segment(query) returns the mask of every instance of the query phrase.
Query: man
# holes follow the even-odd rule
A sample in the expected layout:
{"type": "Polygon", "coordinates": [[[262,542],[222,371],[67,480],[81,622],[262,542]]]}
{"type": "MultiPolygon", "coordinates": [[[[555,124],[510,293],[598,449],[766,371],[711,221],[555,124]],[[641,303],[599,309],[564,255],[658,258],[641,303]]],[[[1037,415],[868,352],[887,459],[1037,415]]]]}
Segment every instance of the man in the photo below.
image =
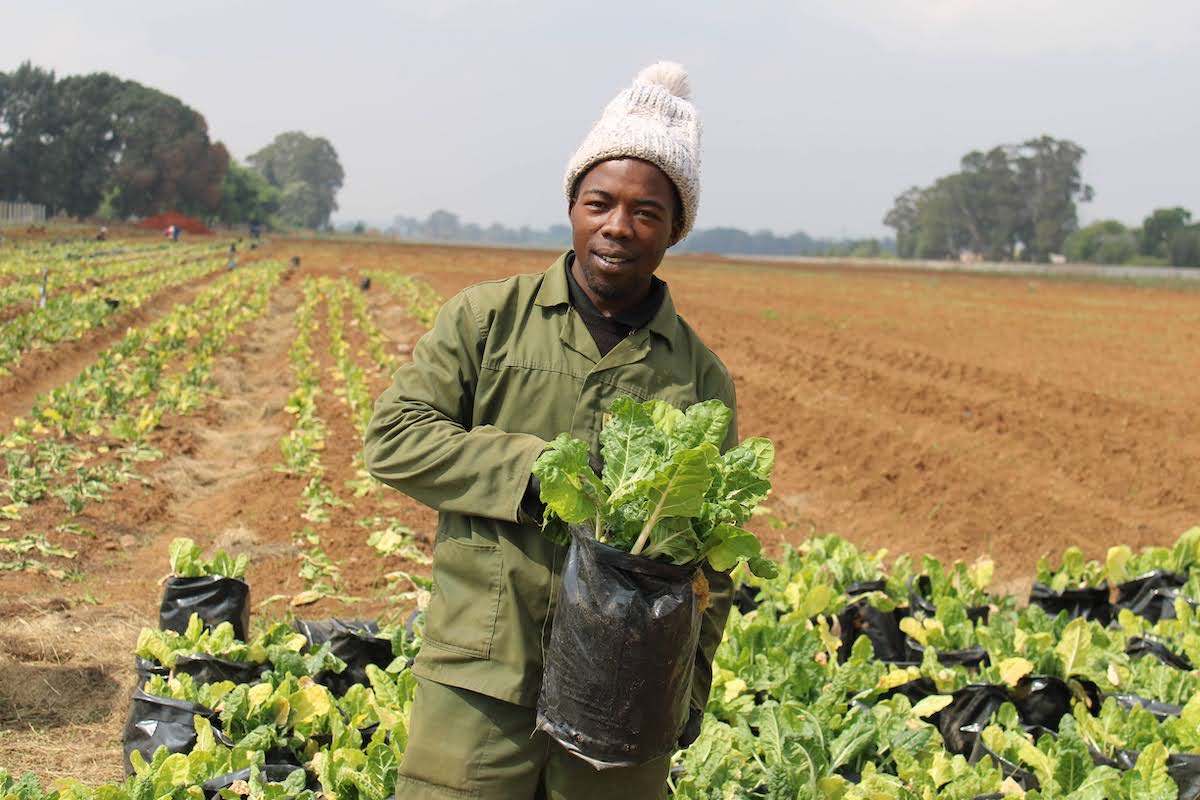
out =
{"type": "MultiPolygon", "coordinates": [[[[714,397],[735,408],[734,387],[726,369],[675,311],[666,284],[653,276],[668,248],[683,238],[693,225],[698,201],[699,129],[682,66],[658,63],[639,74],[631,87],[616,95],[568,165],[565,184],[574,246],[543,273],[478,284],[450,299],[376,405],[366,436],[365,461],[374,477],[439,510],[432,591],[420,654],[413,668],[418,687],[396,794],[408,800],[443,798],[630,798],[666,797],[667,757],[636,767],[597,771],[533,729],[555,593],[566,550],[540,534],[540,504],[530,470],[548,441],[564,430],[590,443],[596,455],[603,414],[617,397],[660,398],[680,408],[714,397]]],[[[713,603],[705,615],[692,685],[691,716],[680,745],[694,740],[711,683],[711,660],[722,634],[731,598],[729,577],[709,571],[713,603]]],[[[738,440],[734,423],[726,446],[738,440]]]]}

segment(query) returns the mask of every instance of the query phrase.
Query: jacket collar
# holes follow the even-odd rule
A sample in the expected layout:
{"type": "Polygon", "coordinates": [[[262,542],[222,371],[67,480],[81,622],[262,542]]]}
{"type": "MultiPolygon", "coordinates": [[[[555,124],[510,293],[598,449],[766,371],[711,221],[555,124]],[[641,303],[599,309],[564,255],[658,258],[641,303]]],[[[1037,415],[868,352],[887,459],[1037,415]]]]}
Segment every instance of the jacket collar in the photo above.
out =
{"type": "MultiPolygon", "coordinates": [[[[570,298],[565,271],[565,261],[573,251],[569,250],[558,257],[548,270],[543,275],[543,279],[534,300],[535,305],[546,308],[570,305],[570,298]]],[[[647,325],[647,329],[663,338],[674,349],[679,329],[678,317],[672,301],[669,286],[665,286],[662,304],[657,312],[647,325]]]]}

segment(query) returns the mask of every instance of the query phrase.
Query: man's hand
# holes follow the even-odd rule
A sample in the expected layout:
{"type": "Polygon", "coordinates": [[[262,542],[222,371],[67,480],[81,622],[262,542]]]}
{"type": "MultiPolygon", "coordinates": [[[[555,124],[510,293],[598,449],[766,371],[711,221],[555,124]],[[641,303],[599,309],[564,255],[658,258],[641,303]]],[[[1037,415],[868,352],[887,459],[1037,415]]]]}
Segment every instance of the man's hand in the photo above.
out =
{"type": "Polygon", "coordinates": [[[540,482],[536,475],[531,475],[519,507],[521,513],[526,519],[522,522],[531,522],[543,526],[545,506],[540,497],[540,482]]]}
{"type": "Polygon", "coordinates": [[[695,742],[699,735],[702,725],[704,714],[703,710],[689,703],[689,717],[677,742],[678,749],[685,749],[695,742]]]}
{"type": "MultiPolygon", "coordinates": [[[[540,497],[540,482],[536,475],[531,475],[520,504],[520,510],[523,515],[528,518],[527,521],[542,525],[544,521],[545,506],[540,497]]],[[[595,453],[589,453],[589,467],[600,477],[603,471],[603,459],[595,453]]]]}

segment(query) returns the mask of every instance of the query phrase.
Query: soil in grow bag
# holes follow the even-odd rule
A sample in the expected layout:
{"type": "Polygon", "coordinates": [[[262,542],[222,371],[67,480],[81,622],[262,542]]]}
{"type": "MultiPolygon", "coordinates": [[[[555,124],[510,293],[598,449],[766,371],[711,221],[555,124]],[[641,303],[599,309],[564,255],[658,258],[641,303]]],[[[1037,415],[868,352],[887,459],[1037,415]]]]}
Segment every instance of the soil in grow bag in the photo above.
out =
{"type": "Polygon", "coordinates": [[[597,769],[637,765],[673,752],[688,715],[688,702],[702,615],[692,584],[698,568],[662,563],[604,545],[589,536],[573,531],[545,658],[542,687],[537,706],[537,728],[597,769]]]}
{"type": "Polygon", "coordinates": [[[235,638],[245,642],[249,627],[249,585],[238,579],[210,575],[197,577],[172,577],[167,580],[160,609],[159,624],[160,629],[185,633],[192,613],[197,613],[206,626],[210,628],[227,621],[233,625],[235,638]]]}

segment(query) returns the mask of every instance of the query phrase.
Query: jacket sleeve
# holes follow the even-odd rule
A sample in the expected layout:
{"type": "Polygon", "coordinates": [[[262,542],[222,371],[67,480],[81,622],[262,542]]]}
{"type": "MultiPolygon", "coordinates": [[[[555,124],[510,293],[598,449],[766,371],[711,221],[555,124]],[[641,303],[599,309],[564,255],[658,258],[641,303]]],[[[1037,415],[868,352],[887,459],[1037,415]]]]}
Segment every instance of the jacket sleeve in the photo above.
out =
{"type": "MultiPolygon", "coordinates": [[[[702,618],[692,684],[691,705],[702,711],[707,705],[712,681],[712,663],[717,649],[721,641],[732,602],[733,584],[729,573],[714,571],[706,562],[703,568],[709,587],[709,605],[702,618]]],[[[727,383],[718,396],[734,413],[722,452],[738,444],[736,398],[732,380],[727,383]]]]}
{"type": "Polygon", "coordinates": [[[439,511],[453,512],[517,522],[519,504],[530,479],[532,465],[547,443],[539,437],[522,433],[508,433],[490,425],[473,425],[472,416],[487,332],[483,318],[475,309],[466,291],[449,300],[438,314],[433,328],[416,343],[412,361],[395,372],[392,385],[379,396],[365,436],[364,457],[367,470],[378,480],[439,511]]]}

